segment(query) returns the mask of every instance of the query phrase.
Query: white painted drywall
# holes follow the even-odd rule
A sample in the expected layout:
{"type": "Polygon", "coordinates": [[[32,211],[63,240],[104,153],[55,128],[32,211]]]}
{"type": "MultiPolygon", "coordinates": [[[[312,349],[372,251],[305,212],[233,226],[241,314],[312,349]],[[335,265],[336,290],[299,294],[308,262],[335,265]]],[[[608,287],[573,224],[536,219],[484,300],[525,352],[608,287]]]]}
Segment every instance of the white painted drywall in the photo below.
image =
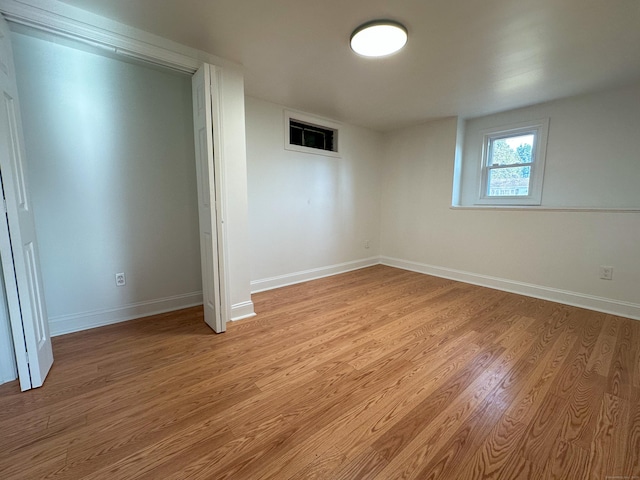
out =
{"type": "Polygon", "coordinates": [[[228,286],[230,297],[232,320],[254,315],[251,298],[250,277],[250,249],[248,228],[248,196],[247,163],[244,80],[241,70],[226,66],[222,70],[222,103],[221,107],[222,123],[221,135],[223,155],[223,182],[225,186],[225,204],[226,216],[223,221],[226,229],[228,286]]]}
{"type": "Polygon", "coordinates": [[[117,316],[118,310],[142,303],[149,305],[168,299],[192,301],[201,289],[190,77],[140,66],[20,34],[12,36],[22,108],[26,147],[46,298],[51,321],[70,319],[98,313],[117,316]],[[115,272],[126,272],[126,287],[115,287],[115,272]]]}
{"type": "Polygon", "coordinates": [[[17,379],[17,372],[13,342],[4,283],[4,278],[2,275],[2,268],[0,265],[0,384],[1,384],[17,379]]]}
{"type": "Polygon", "coordinates": [[[542,200],[542,207],[559,207],[640,208],[640,83],[631,86],[559,100],[525,108],[473,119],[466,121],[465,128],[462,173],[462,205],[473,205],[478,196],[477,177],[481,159],[483,130],[548,117],[550,121],[542,200]]]}
{"type": "MultiPolygon", "coordinates": [[[[470,273],[479,278],[486,276],[630,303],[637,309],[640,302],[640,257],[638,248],[640,237],[640,213],[465,210],[451,208],[452,182],[458,125],[455,117],[434,122],[388,134],[382,196],[381,255],[385,257],[470,273]],[[613,281],[599,280],[599,265],[609,265],[615,268],[613,281]]],[[[636,152],[635,169],[640,169],[636,152]]],[[[552,117],[551,129],[556,127],[552,117]]]]}
{"type": "Polygon", "coordinates": [[[246,101],[250,244],[251,280],[257,290],[262,287],[264,279],[279,277],[282,284],[298,279],[296,273],[379,256],[380,208],[380,180],[382,161],[382,135],[367,129],[345,124],[340,125],[339,136],[341,158],[284,150],[284,107],[264,101],[248,97],[246,101]],[[368,239],[371,248],[366,249],[364,243],[368,239]]]}

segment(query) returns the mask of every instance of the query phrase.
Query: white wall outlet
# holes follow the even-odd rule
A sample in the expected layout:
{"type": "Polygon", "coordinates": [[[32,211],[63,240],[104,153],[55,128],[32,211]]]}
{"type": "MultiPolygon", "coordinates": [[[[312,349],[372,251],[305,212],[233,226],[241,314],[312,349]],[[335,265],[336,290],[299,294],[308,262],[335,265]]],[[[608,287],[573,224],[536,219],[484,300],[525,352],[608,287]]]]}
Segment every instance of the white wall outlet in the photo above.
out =
{"type": "Polygon", "coordinates": [[[613,267],[609,266],[600,266],[600,279],[607,280],[612,280],[613,274],[613,267]]]}
{"type": "Polygon", "coordinates": [[[365,240],[364,243],[364,247],[365,249],[369,249],[370,247],[370,242],[369,240],[365,240]]]}
{"type": "Polygon", "coordinates": [[[115,277],[116,286],[125,286],[126,284],[126,282],[125,273],[117,273],[116,272],[115,277]]]}

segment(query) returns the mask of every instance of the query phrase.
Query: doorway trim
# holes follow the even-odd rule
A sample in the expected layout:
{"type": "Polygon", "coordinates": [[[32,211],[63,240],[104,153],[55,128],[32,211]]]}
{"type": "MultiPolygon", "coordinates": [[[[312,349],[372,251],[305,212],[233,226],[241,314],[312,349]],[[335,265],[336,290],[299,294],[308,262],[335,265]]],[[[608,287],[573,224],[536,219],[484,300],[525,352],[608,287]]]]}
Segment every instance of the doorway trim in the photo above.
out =
{"type": "MultiPolygon", "coordinates": [[[[204,62],[224,68],[228,67],[242,72],[241,66],[210,54],[178,44],[163,38],[90,13],[74,7],[54,1],[40,1],[36,4],[30,0],[0,0],[0,12],[7,21],[83,43],[110,53],[139,60],[188,74],[193,75],[204,62]]],[[[221,313],[227,321],[232,321],[232,312],[234,308],[231,302],[227,232],[225,223],[227,216],[226,200],[227,194],[223,154],[221,147],[216,164],[221,196],[218,237],[219,247],[221,251],[220,259],[226,264],[220,268],[221,313]]],[[[218,135],[222,139],[223,111],[219,111],[219,121],[213,123],[218,135]]],[[[212,95],[216,95],[216,105],[222,105],[222,85],[212,91],[212,95]]],[[[253,316],[253,307],[250,313],[243,316],[253,316]]],[[[243,314],[246,306],[242,303],[243,314]]]]}
{"type": "Polygon", "coordinates": [[[160,37],[130,28],[127,32],[120,33],[121,25],[115,22],[64,4],[48,5],[51,10],[33,5],[23,0],[0,0],[0,11],[8,21],[58,35],[118,54],[134,58],[191,74],[195,73],[203,61],[210,62],[220,59],[204,58],[200,59],[197,51],[174,44],[160,37]],[[84,17],[100,24],[96,25],[70,17],[72,11],[76,18],[84,17]]]}

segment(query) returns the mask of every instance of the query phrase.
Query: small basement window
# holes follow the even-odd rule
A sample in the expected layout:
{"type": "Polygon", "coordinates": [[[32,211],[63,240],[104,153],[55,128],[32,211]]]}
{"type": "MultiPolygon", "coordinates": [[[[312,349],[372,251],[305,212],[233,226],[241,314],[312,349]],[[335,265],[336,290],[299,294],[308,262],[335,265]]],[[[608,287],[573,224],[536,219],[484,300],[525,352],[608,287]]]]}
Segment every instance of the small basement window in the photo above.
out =
{"type": "Polygon", "coordinates": [[[297,112],[285,111],[285,149],[303,152],[338,157],[338,125],[330,121],[297,112]]]}
{"type": "Polygon", "coordinates": [[[296,121],[290,120],[289,126],[290,130],[290,143],[296,145],[319,149],[329,151],[334,151],[333,147],[334,143],[334,130],[325,128],[296,121]]]}

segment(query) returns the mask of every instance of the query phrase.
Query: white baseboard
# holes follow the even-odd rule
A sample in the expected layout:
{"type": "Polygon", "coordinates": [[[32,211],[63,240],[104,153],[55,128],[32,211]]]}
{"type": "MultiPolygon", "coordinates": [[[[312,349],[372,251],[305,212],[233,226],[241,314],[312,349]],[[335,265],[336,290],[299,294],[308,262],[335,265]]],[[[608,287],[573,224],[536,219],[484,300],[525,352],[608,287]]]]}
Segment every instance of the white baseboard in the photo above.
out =
{"type": "Polygon", "coordinates": [[[377,256],[364,259],[358,260],[307,270],[292,273],[258,280],[251,281],[251,292],[256,293],[286,286],[304,282],[351,271],[379,264],[381,259],[377,256]]]}
{"type": "Polygon", "coordinates": [[[115,308],[91,311],[75,314],[50,317],[49,321],[50,333],[51,337],[117,323],[185,308],[202,305],[202,292],[191,293],[142,302],[134,303],[115,308]]]}
{"type": "Polygon", "coordinates": [[[468,272],[409,261],[384,256],[380,258],[380,263],[385,265],[435,276],[454,280],[523,295],[620,316],[640,320],[640,304],[623,301],[531,284],[468,272]]]}
{"type": "MultiPolygon", "coordinates": [[[[635,319],[640,321],[640,304],[622,301],[520,282],[458,270],[383,256],[369,258],[258,280],[251,282],[252,293],[259,292],[351,271],[380,264],[500,290],[635,319]]],[[[202,304],[202,291],[174,296],[150,301],[134,303],[120,307],[53,317],[49,319],[50,335],[55,336],[61,335],[195,306],[202,304]]],[[[231,306],[231,320],[236,321],[254,316],[254,305],[250,300],[231,306]]]]}
{"type": "Polygon", "coordinates": [[[256,315],[254,311],[254,305],[252,301],[247,301],[232,305],[231,310],[231,321],[236,321],[252,317],[256,315]]]}

